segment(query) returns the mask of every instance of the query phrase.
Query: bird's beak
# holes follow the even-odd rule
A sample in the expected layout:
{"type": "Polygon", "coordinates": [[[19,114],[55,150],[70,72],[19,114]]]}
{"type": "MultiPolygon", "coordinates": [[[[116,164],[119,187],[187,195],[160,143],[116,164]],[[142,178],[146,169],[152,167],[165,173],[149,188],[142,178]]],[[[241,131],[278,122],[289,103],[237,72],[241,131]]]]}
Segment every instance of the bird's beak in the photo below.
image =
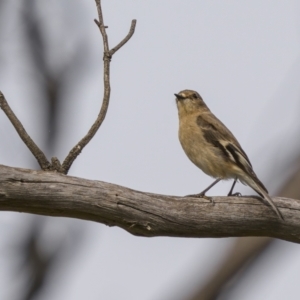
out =
{"type": "Polygon", "coordinates": [[[174,94],[178,100],[183,100],[184,98],[184,97],[178,94],[174,94]]]}

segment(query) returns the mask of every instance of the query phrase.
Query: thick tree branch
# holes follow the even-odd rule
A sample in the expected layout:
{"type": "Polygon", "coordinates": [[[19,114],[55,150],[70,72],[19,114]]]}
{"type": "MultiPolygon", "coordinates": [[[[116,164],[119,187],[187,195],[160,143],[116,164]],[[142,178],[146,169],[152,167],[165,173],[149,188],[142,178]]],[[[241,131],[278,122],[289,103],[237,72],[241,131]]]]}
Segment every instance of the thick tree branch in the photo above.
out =
{"type": "Polygon", "coordinates": [[[14,168],[0,165],[0,210],[23,212],[45,215],[69,217],[93,221],[112,226],[118,226],[135,235],[142,236],[209,237],[258,236],[267,236],[300,243],[300,201],[286,198],[273,198],[284,216],[285,221],[281,221],[270,208],[255,197],[214,197],[215,205],[205,199],[187,198],[146,193],[107,183],[66,176],[55,172],[45,172],[14,168]]]}

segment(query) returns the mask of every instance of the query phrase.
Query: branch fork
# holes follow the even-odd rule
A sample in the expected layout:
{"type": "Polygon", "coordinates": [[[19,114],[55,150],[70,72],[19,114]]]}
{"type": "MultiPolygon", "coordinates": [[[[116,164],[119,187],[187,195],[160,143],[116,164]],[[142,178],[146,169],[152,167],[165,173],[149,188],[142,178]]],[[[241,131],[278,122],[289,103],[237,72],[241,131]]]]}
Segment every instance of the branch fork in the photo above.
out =
{"type": "Polygon", "coordinates": [[[104,52],[103,56],[104,64],[104,94],[101,108],[97,118],[86,135],[72,148],[62,164],[60,162],[57,157],[53,157],[50,163],[43,152],[35,143],[28,134],[19,120],[9,106],[2,92],[0,90],[0,107],[7,116],[16,130],[20,137],[37,160],[42,170],[47,171],[55,171],[59,173],[66,174],[68,173],[74,161],[84,148],[90,141],[94,137],[104,120],[108,110],[110,95],[110,62],[113,56],[121,47],[127,43],[134,33],[136,24],[136,20],[132,20],[131,26],[128,34],[117,46],[110,50],[109,51],[108,38],[106,32],[107,26],[104,25],[100,0],[95,0],[98,13],[98,20],[94,20],[98,27],[102,36],[103,40],[104,52]]]}

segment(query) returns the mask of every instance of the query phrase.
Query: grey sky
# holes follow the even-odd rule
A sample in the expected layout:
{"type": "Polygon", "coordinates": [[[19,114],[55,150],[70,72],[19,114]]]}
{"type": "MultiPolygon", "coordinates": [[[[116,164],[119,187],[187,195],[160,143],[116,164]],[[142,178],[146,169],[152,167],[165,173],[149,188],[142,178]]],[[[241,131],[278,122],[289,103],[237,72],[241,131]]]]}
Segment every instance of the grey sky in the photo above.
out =
{"type": "MultiPolygon", "coordinates": [[[[111,48],[127,33],[132,18],[137,18],[136,34],[113,58],[111,72],[112,96],[107,118],[96,136],[74,163],[70,175],[111,182],[143,191],[175,195],[183,195],[199,192],[213,181],[191,163],[182,150],[177,137],[178,121],[174,94],[186,88],[197,90],[210,108],[236,136],[249,156],[259,177],[273,194],[282,180],[280,174],[287,158],[300,151],[294,137],[299,110],[300,40],[299,1],[163,1],[103,0],[104,16],[111,48]],[[275,172],[275,183],[270,181],[275,172]]],[[[202,280],[218,265],[229,250],[233,239],[211,239],[137,238],[118,228],[110,228],[100,224],[84,222],[88,233],[75,258],[69,265],[62,264],[60,272],[53,277],[53,289],[42,299],[103,299],[107,300],[124,299],[152,300],[177,299],[190,287],[202,280]]],[[[90,57],[89,63],[78,76],[84,76],[84,84],[65,90],[69,98],[69,107],[63,107],[60,134],[61,142],[55,153],[62,159],[87,130],[98,114],[103,89],[102,80],[102,48],[101,37],[93,21],[96,16],[94,1],[69,1],[61,8],[58,1],[53,1],[50,11],[41,10],[41,14],[49,28],[49,40],[58,30],[63,35],[62,27],[75,26],[85,38],[90,57]],[[70,14],[69,24],[58,18],[51,28],[51,13],[58,15],[70,14]],[[79,3],[83,14],[72,16],[71,3],[79,3]]],[[[298,245],[278,241],[278,247],[271,257],[266,258],[260,270],[255,270],[248,280],[238,288],[231,299],[284,299],[298,299],[298,278],[300,257],[298,245]]],[[[15,41],[9,50],[4,47],[5,71],[0,74],[0,87],[14,110],[30,133],[39,143],[43,143],[43,128],[37,124],[44,118],[39,112],[38,96],[29,88],[30,74],[18,45],[19,25],[11,25],[6,38],[15,41]]],[[[1,164],[22,167],[31,167],[31,155],[19,139],[3,114],[0,113],[1,164]]],[[[8,238],[7,234],[27,216],[13,213],[1,213],[0,247],[3,248],[8,238]]],[[[231,183],[225,182],[217,185],[210,193],[216,195],[226,195],[231,183]]],[[[74,42],[72,36],[60,36],[61,45],[71,52],[74,42]]],[[[5,268],[0,268],[0,297],[8,283],[5,268]]],[[[253,193],[239,183],[236,189],[244,193],[253,193]]],[[[60,45],[52,45],[53,51],[59,51],[60,45]]],[[[18,1],[13,1],[9,8],[17,7],[18,1]]]]}

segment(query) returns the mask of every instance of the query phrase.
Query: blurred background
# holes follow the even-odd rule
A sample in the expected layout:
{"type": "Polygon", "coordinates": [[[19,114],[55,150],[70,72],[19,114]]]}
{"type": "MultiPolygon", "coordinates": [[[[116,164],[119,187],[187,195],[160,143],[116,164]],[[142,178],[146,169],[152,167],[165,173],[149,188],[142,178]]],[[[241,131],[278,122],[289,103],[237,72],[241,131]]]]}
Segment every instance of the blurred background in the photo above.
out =
{"type": "MultiPolygon", "coordinates": [[[[111,65],[111,102],[106,119],[95,137],[73,164],[69,175],[110,182],[143,191],[172,195],[185,195],[199,192],[211,183],[212,179],[205,175],[190,162],[182,150],[177,137],[178,120],[174,94],[184,89],[196,89],[211,109],[235,134],[250,158],[257,174],[273,195],[300,198],[300,82],[300,2],[295,0],[281,1],[190,1],[168,0],[162,1],[103,0],[103,11],[111,48],[127,34],[132,18],[138,19],[135,35],[113,58],[111,65]]],[[[299,282],[300,254],[298,245],[268,238],[189,239],[160,237],[152,238],[135,237],[121,229],[81,220],[36,216],[22,213],[0,212],[0,300],[96,299],[181,300],[214,299],[299,299],[299,282]]],[[[93,19],[98,17],[94,0],[0,0],[0,89],[28,132],[49,158],[56,155],[62,161],[69,151],[88,130],[99,112],[103,93],[102,64],[102,38],[93,19]]],[[[0,111],[0,164],[17,167],[38,169],[35,159],[20,139],[4,114],[0,111]]],[[[210,191],[210,195],[227,195],[232,182],[221,182],[210,191]]],[[[235,190],[245,194],[254,194],[248,187],[238,184],[235,190]]]]}

